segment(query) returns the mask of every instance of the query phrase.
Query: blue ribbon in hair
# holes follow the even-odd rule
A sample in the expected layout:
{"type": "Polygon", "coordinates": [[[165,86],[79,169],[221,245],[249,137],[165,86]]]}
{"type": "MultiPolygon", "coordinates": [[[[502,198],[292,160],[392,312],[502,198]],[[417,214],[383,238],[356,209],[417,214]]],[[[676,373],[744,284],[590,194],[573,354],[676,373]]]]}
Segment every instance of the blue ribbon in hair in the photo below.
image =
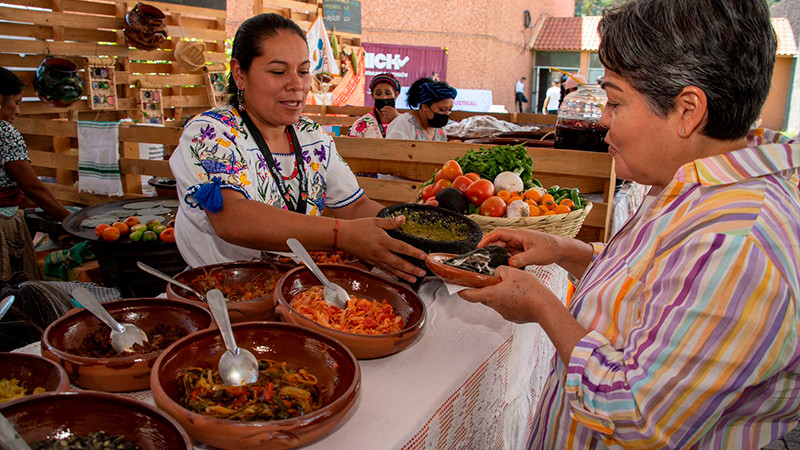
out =
{"type": "Polygon", "coordinates": [[[223,199],[221,189],[222,180],[220,177],[214,176],[210,181],[199,186],[193,195],[194,200],[199,206],[208,211],[213,213],[217,213],[223,209],[223,199]]]}
{"type": "Polygon", "coordinates": [[[429,82],[421,85],[420,90],[420,104],[429,104],[449,98],[455,99],[457,95],[457,90],[449,86],[429,82]]]}

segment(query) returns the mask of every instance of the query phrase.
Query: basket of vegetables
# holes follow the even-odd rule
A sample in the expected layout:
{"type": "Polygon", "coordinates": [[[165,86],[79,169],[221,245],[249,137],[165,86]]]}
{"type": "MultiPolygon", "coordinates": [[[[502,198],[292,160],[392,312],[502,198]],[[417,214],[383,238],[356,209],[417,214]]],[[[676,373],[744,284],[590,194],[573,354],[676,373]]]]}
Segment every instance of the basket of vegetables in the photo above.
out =
{"type": "Polygon", "coordinates": [[[554,186],[546,188],[533,177],[533,162],[522,145],[506,145],[469,151],[462,157],[447,161],[432,179],[422,185],[419,200],[424,203],[435,199],[440,207],[466,214],[481,227],[484,234],[501,227],[532,229],[568,237],[575,237],[593,206],[584,200],[577,188],[554,186]]]}

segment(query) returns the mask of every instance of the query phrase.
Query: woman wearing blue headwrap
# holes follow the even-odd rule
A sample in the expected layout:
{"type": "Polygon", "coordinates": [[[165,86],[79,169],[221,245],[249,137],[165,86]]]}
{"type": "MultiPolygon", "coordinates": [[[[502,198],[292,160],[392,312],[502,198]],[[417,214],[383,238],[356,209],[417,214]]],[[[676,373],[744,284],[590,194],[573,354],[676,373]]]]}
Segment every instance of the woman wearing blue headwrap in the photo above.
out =
{"type": "Polygon", "coordinates": [[[376,138],[380,139],[385,137],[387,127],[399,114],[395,107],[395,100],[400,93],[401,87],[397,79],[391,73],[383,73],[374,77],[370,84],[370,93],[374,100],[374,106],[373,110],[357,119],[350,128],[348,136],[353,137],[359,137],[376,138]]]}
{"type": "Polygon", "coordinates": [[[424,140],[431,141],[447,141],[446,135],[442,129],[448,122],[449,117],[457,91],[445,82],[441,81],[434,81],[429,78],[423,78],[416,81],[407,91],[408,105],[413,109],[408,113],[402,114],[392,121],[387,129],[386,139],[424,140]]]}

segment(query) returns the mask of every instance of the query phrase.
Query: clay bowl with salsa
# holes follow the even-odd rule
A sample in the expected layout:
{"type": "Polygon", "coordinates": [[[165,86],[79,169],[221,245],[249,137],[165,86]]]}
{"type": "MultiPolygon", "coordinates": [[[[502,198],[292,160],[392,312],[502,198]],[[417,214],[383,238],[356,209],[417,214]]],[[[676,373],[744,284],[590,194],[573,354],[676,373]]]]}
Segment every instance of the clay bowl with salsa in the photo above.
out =
{"type": "Polygon", "coordinates": [[[201,331],[182,339],[168,349],[157,359],[150,378],[151,389],[156,405],[176,420],[194,439],[207,445],[224,449],[286,449],[305,445],[327,434],[348,414],[360,393],[361,372],[355,356],[339,342],[321,333],[295,325],[277,322],[247,322],[232,325],[232,329],[238,345],[250,351],[261,361],[272,360],[277,367],[285,363],[286,372],[295,377],[300,373],[315,382],[307,385],[286,381],[276,393],[275,383],[270,386],[274,376],[264,370],[259,372],[259,381],[250,385],[228,389],[222,388],[216,372],[219,360],[226,349],[219,332],[215,329],[201,331]],[[289,390],[299,386],[309,393],[313,391],[313,408],[301,411],[295,408],[289,390]],[[212,374],[211,382],[195,383],[191,371],[207,377],[212,374]],[[269,412],[270,417],[260,416],[250,406],[269,412]],[[233,409],[236,405],[247,404],[248,399],[254,403],[246,408],[233,409]],[[213,393],[221,394],[210,402],[205,401],[213,393]],[[285,398],[292,405],[283,407],[285,398]]]}
{"type": "Polygon", "coordinates": [[[76,309],[52,323],[43,333],[41,349],[42,355],[60,364],[67,373],[73,383],[83,388],[111,392],[124,392],[142,390],[149,388],[149,373],[158,355],[172,343],[189,334],[208,328],[212,325],[212,318],[209,311],[196,303],[176,300],[172,301],[161,298],[141,298],[108,302],[103,305],[119,323],[134,323],[147,334],[149,340],[144,347],[134,347],[135,352],[122,354],[115,352],[110,345],[110,329],[86,309],[76,309]]]}
{"type": "MultiPolygon", "coordinates": [[[[364,269],[369,269],[366,265],[354,256],[342,250],[336,250],[330,251],[309,251],[309,254],[316,264],[345,264],[364,269]]],[[[264,252],[264,257],[261,259],[268,262],[275,262],[279,264],[293,268],[302,265],[297,263],[289,257],[268,252],[264,252]]]]}
{"type": "MultiPolygon", "coordinates": [[[[251,321],[276,321],[272,299],[273,289],[280,277],[294,265],[283,264],[275,262],[230,262],[196,267],[182,272],[175,276],[175,279],[203,293],[215,288],[221,290],[226,298],[229,316],[232,323],[251,321]]],[[[207,303],[199,299],[193,294],[171,283],[166,288],[167,298],[190,301],[208,308],[207,303]]]]}
{"type": "MultiPolygon", "coordinates": [[[[107,439],[98,438],[98,433],[102,431],[110,438],[118,438],[137,447],[141,450],[189,450],[193,448],[189,437],[174,420],[156,408],[141,401],[124,396],[94,391],[73,391],[46,393],[10,401],[0,406],[0,412],[11,422],[23,439],[35,449],[44,442],[48,445],[59,445],[48,441],[78,439],[84,440],[91,436],[101,442],[107,439]]],[[[77,448],[79,447],[46,447],[44,448],[77,448]]]]}
{"type": "Polygon", "coordinates": [[[67,391],[71,388],[68,375],[57,363],[40,356],[21,353],[0,353],[0,404],[13,399],[45,392],[60,391],[67,391]]]}
{"type": "Polygon", "coordinates": [[[411,345],[420,335],[425,322],[426,310],[423,301],[408,285],[392,282],[367,271],[344,265],[319,265],[320,269],[330,281],[343,287],[351,297],[374,302],[374,306],[359,302],[350,308],[356,310],[344,312],[329,310],[322,297],[321,284],[306,267],[299,267],[290,271],[278,282],[274,297],[276,314],[285,322],[293,323],[325,334],[343,343],[360,359],[379,358],[399,352],[411,345]],[[295,298],[300,295],[313,295],[316,308],[307,304],[302,307],[292,303],[295,298]],[[338,321],[337,329],[322,324],[311,317],[320,318],[324,317],[331,322],[338,321]],[[395,326],[388,326],[387,319],[390,323],[397,318],[401,320],[395,326]],[[365,332],[379,334],[360,334],[365,332]]]}

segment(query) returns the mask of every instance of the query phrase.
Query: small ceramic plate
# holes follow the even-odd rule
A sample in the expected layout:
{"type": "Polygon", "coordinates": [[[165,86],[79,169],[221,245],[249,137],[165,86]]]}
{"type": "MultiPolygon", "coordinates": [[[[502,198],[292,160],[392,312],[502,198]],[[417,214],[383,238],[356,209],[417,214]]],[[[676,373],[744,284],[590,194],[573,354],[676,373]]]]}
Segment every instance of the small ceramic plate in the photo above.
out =
{"type": "Polygon", "coordinates": [[[425,262],[428,268],[435,274],[447,282],[455,284],[477,288],[485,287],[499,283],[502,279],[497,276],[491,276],[454,267],[443,263],[444,260],[451,258],[458,255],[447,253],[430,253],[426,258],[425,262]]]}

